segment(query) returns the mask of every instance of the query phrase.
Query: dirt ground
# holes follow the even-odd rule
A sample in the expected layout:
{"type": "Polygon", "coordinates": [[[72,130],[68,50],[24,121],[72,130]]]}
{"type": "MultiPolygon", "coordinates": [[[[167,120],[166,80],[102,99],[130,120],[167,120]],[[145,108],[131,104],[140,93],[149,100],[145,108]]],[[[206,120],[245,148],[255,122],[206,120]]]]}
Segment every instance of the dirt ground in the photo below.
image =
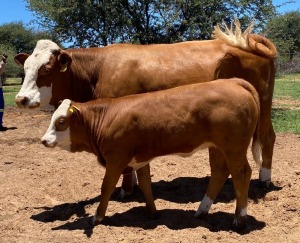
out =
{"type": "Polygon", "coordinates": [[[249,194],[248,215],[248,227],[240,233],[232,231],[233,214],[235,209],[235,197],[231,179],[228,179],[207,217],[203,221],[193,217],[206,190],[210,174],[207,150],[201,151],[188,158],[181,158],[177,156],[169,156],[156,159],[151,164],[152,186],[158,211],[156,219],[147,219],[144,214],[143,196],[137,188],[133,197],[122,200],[117,198],[120,182],[108,206],[107,216],[102,225],[93,228],[90,223],[100,199],[100,188],[104,173],[104,169],[98,163],[93,155],[84,152],[72,154],[58,149],[47,149],[40,143],[40,139],[47,129],[51,116],[50,112],[21,110],[9,106],[5,109],[4,124],[9,127],[8,131],[0,133],[0,242],[54,242],[163,242],[173,243],[182,242],[300,242],[300,136],[291,134],[278,134],[275,146],[273,166],[273,184],[268,191],[258,186],[258,171],[249,153],[249,158],[253,171],[249,194]]]}

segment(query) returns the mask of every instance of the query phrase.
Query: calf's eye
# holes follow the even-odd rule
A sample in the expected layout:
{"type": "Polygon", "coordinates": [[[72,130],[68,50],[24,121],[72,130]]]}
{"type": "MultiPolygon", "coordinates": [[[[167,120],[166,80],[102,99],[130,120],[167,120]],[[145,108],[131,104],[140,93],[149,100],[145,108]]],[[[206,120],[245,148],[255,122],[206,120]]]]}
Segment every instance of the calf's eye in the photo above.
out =
{"type": "Polygon", "coordinates": [[[66,129],[67,129],[68,125],[67,119],[64,117],[60,117],[56,120],[55,125],[57,131],[62,131],[66,129]]]}

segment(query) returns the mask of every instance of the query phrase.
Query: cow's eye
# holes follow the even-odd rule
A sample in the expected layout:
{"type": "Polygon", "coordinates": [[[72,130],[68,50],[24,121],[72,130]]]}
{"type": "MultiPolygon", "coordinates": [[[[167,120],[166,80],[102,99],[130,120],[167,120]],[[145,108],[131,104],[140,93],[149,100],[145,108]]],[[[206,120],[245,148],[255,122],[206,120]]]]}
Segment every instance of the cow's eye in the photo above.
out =
{"type": "Polygon", "coordinates": [[[55,126],[57,131],[61,131],[66,130],[68,126],[68,122],[66,118],[64,117],[59,117],[56,121],[55,126]]]}
{"type": "Polygon", "coordinates": [[[45,73],[49,73],[51,70],[52,69],[50,65],[45,65],[44,70],[45,73]]]}

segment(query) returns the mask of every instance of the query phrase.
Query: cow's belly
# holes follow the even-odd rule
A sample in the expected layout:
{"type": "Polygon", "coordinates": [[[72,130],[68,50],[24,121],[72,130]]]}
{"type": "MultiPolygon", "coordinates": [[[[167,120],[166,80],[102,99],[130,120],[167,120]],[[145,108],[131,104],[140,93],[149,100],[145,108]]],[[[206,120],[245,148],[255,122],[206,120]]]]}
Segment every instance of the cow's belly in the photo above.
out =
{"type": "MultiPolygon", "coordinates": [[[[192,152],[183,153],[165,154],[167,155],[157,156],[158,157],[160,157],[170,155],[177,155],[181,157],[189,157],[193,154],[200,150],[210,147],[216,147],[213,143],[209,142],[205,142],[191,151],[192,152]]],[[[154,159],[157,158],[155,157],[153,157],[153,158],[147,161],[139,162],[134,157],[132,160],[128,165],[128,167],[132,168],[135,171],[141,168],[149,163],[154,159]]]]}

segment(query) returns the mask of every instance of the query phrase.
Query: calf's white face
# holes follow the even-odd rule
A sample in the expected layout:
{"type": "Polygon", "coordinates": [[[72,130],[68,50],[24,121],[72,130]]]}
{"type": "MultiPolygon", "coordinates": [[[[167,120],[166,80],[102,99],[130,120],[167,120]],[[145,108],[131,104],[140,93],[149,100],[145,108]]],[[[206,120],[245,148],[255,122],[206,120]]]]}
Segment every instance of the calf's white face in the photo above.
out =
{"type": "Polygon", "coordinates": [[[65,99],[54,113],[51,119],[51,121],[47,131],[43,137],[42,136],[41,142],[47,147],[53,147],[57,146],[60,147],[65,150],[70,151],[71,149],[71,141],[70,134],[69,121],[67,115],[71,104],[71,100],[67,99],[65,99]]]}
{"type": "Polygon", "coordinates": [[[24,64],[25,78],[22,86],[20,91],[16,96],[16,100],[20,97],[26,97],[26,102],[24,105],[25,107],[34,108],[40,106],[44,106],[49,105],[52,94],[51,95],[52,89],[52,85],[47,87],[45,86],[39,88],[37,84],[38,72],[41,66],[45,65],[49,62],[51,55],[54,51],[59,51],[60,47],[55,43],[49,40],[39,40],[33,52],[26,60],[24,64]]]}

